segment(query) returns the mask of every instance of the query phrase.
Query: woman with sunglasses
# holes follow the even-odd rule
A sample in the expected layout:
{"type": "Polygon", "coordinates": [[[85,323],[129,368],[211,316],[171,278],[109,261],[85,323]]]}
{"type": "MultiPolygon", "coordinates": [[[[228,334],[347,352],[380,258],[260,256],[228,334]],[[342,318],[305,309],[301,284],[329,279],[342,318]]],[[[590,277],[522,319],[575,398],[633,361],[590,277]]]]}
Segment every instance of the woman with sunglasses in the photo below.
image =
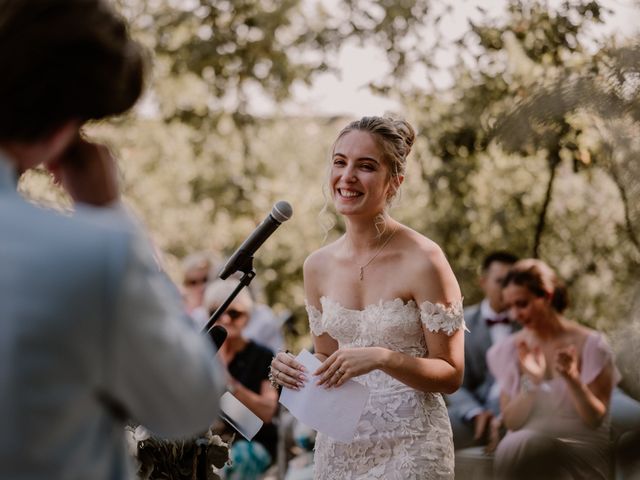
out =
{"type": "MultiPolygon", "coordinates": [[[[277,409],[278,393],[271,385],[268,378],[270,364],[273,354],[271,350],[243,337],[242,332],[247,325],[253,308],[253,302],[248,291],[242,290],[218,320],[216,324],[226,328],[227,338],[218,351],[217,358],[227,367],[229,384],[231,393],[263,421],[264,425],[251,442],[236,438],[231,448],[230,456],[233,464],[226,472],[226,479],[243,479],[250,480],[259,477],[275,460],[277,441],[277,430],[272,421],[277,409]]],[[[204,296],[204,304],[211,315],[229,296],[238,284],[238,280],[217,280],[207,287],[204,296]]]]}

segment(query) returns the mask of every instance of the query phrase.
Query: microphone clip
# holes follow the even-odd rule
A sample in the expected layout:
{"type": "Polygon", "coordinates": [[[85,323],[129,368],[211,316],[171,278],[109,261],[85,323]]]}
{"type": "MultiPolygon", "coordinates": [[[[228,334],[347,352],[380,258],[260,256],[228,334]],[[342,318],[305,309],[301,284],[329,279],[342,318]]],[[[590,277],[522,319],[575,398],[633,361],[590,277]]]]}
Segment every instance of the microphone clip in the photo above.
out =
{"type": "Polygon", "coordinates": [[[255,275],[253,264],[254,256],[249,252],[243,249],[239,249],[229,259],[219,273],[219,278],[226,280],[231,275],[237,271],[242,271],[245,275],[251,272],[255,275]],[[228,267],[232,266],[233,270],[228,267]]]}
{"type": "MultiPolygon", "coordinates": [[[[244,273],[235,289],[231,293],[228,297],[216,310],[211,316],[204,328],[203,331],[210,335],[213,328],[216,322],[219,318],[226,310],[235,298],[244,287],[248,286],[256,275],[256,273],[251,267],[249,271],[244,273]]],[[[252,263],[253,257],[249,257],[249,261],[252,263]]]]}

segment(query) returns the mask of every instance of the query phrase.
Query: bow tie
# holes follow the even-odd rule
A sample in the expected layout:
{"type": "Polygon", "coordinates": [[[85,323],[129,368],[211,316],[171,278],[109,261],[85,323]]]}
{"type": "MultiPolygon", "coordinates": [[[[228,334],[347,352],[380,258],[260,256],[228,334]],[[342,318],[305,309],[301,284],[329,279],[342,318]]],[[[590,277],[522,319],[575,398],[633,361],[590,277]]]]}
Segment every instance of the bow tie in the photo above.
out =
{"type": "Polygon", "coordinates": [[[506,316],[499,316],[493,319],[489,318],[485,319],[487,326],[491,326],[499,324],[510,324],[510,319],[506,316]]]}

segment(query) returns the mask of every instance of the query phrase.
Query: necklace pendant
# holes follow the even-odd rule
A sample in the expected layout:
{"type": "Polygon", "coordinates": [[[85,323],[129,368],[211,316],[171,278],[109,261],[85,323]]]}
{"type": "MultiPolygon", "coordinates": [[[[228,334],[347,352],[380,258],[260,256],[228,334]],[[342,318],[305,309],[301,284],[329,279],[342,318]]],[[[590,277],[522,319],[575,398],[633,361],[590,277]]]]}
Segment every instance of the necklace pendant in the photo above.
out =
{"type": "Polygon", "coordinates": [[[360,273],[359,277],[360,281],[363,281],[364,275],[364,267],[360,267],[360,273]]]}

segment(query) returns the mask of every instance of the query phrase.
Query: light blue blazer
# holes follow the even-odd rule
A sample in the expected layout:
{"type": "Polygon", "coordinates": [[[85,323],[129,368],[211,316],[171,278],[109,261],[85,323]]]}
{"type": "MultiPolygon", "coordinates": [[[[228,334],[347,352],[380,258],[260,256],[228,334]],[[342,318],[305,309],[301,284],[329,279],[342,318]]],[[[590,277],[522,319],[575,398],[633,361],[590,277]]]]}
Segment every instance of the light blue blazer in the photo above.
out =
{"type": "Polygon", "coordinates": [[[15,174],[8,160],[0,155],[0,479],[74,479],[91,480],[131,478],[131,471],[124,441],[123,419],[127,417],[168,438],[204,432],[217,416],[219,396],[224,392],[224,376],[209,341],[186,323],[178,294],[154,263],[147,243],[120,211],[89,211],[67,216],[37,207],[23,200],[15,191],[15,174]]]}

